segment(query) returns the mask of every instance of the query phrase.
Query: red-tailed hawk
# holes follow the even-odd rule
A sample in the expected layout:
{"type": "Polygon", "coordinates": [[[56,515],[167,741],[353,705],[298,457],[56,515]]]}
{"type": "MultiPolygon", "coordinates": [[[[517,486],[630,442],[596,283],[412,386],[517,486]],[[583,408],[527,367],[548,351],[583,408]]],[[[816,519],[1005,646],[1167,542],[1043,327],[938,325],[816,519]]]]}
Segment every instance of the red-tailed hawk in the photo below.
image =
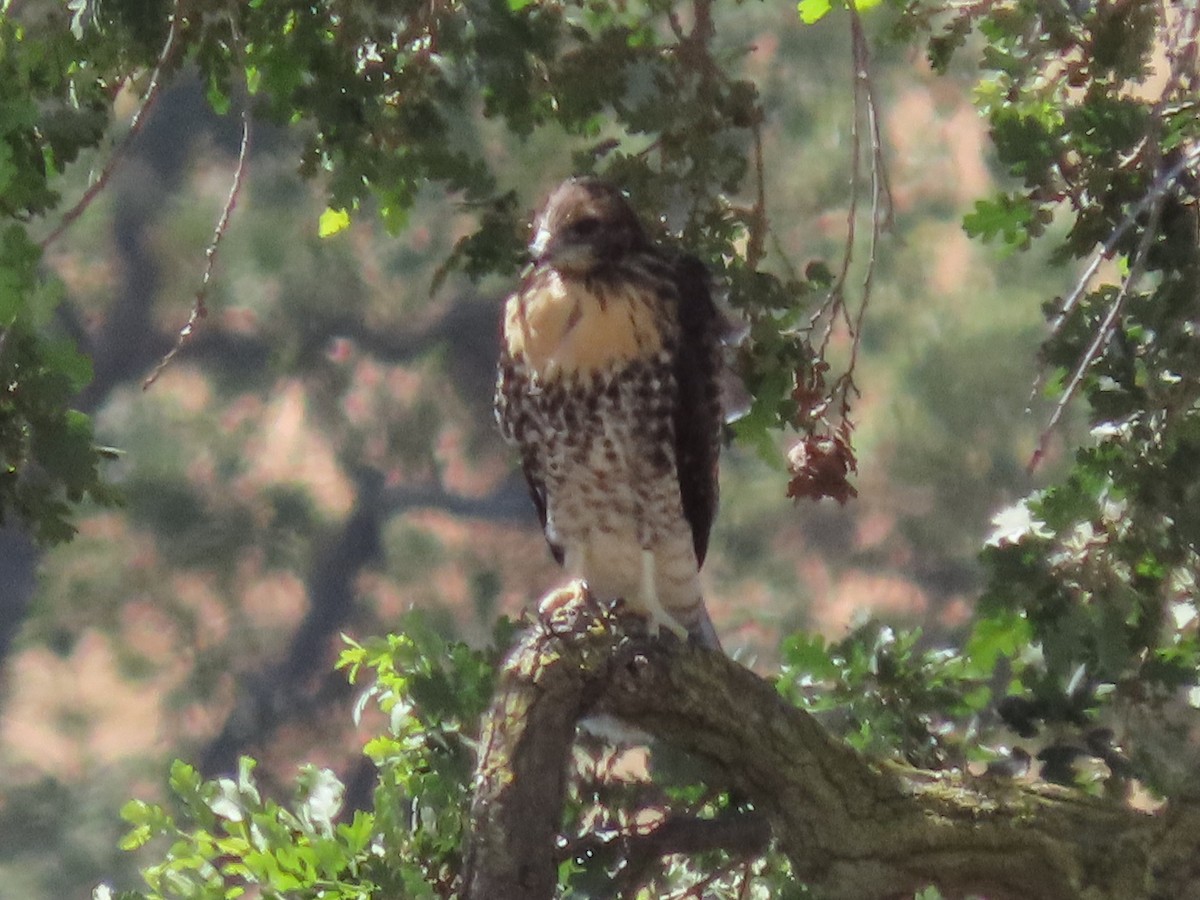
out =
{"type": "Polygon", "coordinates": [[[652,633],[662,626],[716,648],[720,645],[703,603],[698,576],[706,551],[718,499],[717,467],[720,444],[720,318],[709,292],[707,271],[695,257],[668,255],[653,246],[624,196],[614,186],[590,177],[563,182],[550,196],[535,221],[531,246],[533,266],[506,304],[495,411],[505,438],[517,448],[552,555],[601,600],[623,599],[626,608],[649,618],[652,633]]]}

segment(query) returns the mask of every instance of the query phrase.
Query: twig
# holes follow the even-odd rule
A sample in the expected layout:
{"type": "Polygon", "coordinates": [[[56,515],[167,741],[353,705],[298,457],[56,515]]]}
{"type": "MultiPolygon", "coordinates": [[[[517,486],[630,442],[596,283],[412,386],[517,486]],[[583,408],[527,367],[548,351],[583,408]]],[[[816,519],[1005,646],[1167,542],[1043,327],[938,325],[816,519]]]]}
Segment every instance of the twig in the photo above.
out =
{"type": "Polygon", "coordinates": [[[824,301],[810,318],[807,328],[810,333],[824,317],[826,323],[816,350],[817,359],[824,361],[833,334],[841,320],[851,341],[850,358],[845,370],[835,381],[828,395],[828,402],[840,395],[840,417],[849,426],[850,396],[859,394],[854,378],[863,327],[872,291],[879,244],[882,234],[892,223],[893,205],[885,158],[877,104],[870,72],[869,50],[861,19],[854,4],[849,2],[852,44],[854,103],[850,137],[851,175],[845,246],[841,267],[824,301]],[[845,288],[857,241],[857,217],[861,189],[862,133],[864,122],[870,144],[871,188],[871,232],[866,263],[857,310],[852,315],[846,301],[845,288]]]}
{"type": "MultiPolygon", "coordinates": [[[[1050,437],[1061,421],[1067,407],[1077,393],[1087,371],[1097,358],[1103,345],[1110,337],[1127,298],[1140,276],[1158,222],[1163,197],[1187,170],[1200,160],[1200,144],[1183,155],[1167,172],[1158,171],[1149,191],[1129,211],[1092,258],[1050,324],[1048,340],[1057,335],[1080,300],[1104,259],[1111,258],[1128,232],[1145,213],[1150,212],[1149,220],[1144,228],[1128,273],[1123,280],[1117,295],[1054,408],[1026,468],[1031,474],[1044,458],[1050,437]]],[[[1183,90],[1185,69],[1194,68],[1196,55],[1195,38],[1200,22],[1193,9],[1188,9],[1182,15],[1178,26],[1165,37],[1165,52],[1171,63],[1168,79],[1155,106],[1156,117],[1161,118],[1170,100],[1183,90]]],[[[1039,372],[1030,391],[1029,404],[1043,383],[1044,372],[1039,372]]]]}
{"type": "Polygon", "coordinates": [[[856,236],[856,225],[859,189],[860,140],[858,106],[858,66],[855,58],[854,111],[851,119],[850,142],[851,171],[850,176],[850,192],[845,245],[841,268],[824,301],[810,319],[809,330],[815,327],[822,317],[828,315],[828,320],[817,351],[817,356],[823,359],[834,329],[839,310],[844,306],[843,292],[853,254],[856,236]]]}
{"type": "MultiPolygon", "coordinates": [[[[1051,323],[1050,336],[1056,335],[1079,300],[1104,259],[1109,258],[1115,253],[1117,245],[1136,222],[1178,179],[1182,174],[1200,158],[1200,145],[1196,145],[1165,173],[1159,175],[1147,193],[1129,212],[1093,257],[1051,323]]],[[[1193,11],[1189,11],[1181,21],[1180,28],[1167,39],[1167,55],[1172,61],[1168,80],[1155,107],[1159,114],[1166,109],[1167,100],[1180,88],[1182,70],[1194,60],[1195,50],[1193,39],[1198,25],[1193,11]]]]}
{"type": "MultiPolygon", "coordinates": [[[[714,818],[701,818],[688,815],[669,816],[658,826],[647,832],[620,835],[613,839],[619,845],[626,862],[620,878],[622,896],[635,896],[648,880],[652,867],[663,858],[674,854],[693,855],[715,851],[722,851],[736,858],[730,867],[742,864],[743,858],[754,858],[764,853],[770,841],[771,833],[767,819],[759,813],[726,813],[714,818]]],[[[709,879],[692,886],[680,896],[685,896],[728,872],[722,866],[709,879]]]]}
{"type": "Polygon", "coordinates": [[[746,256],[746,262],[749,269],[756,270],[764,254],[765,237],[769,227],[766,211],[764,159],[762,133],[762,119],[761,115],[756,117],[753,128],[754,160],[756,187],[755,204],[751,211],[746,256]]]}
{"type": "Polygon", "coordinates": [[[1113,256],[1119,243],[1138,218],[1154,206],[1169,188],[1173,186],[1181,174],[1200,160],[1200,143],[1169,170],[1158,178],[1144,197],[1134,206],[1092,258],[1050,325],[1050,337],[1055,336],[1076,304],[1084,294],[1087,286],[1103,261],[1113,256]]]}
{"type": "Polygon", "coordinates": [[[785,269],[790,280],[795,281],[799,281],[801,276],[795,265],[783,245],[777,230],[774,228],[769,228],[768,230],[772,243],[776,255],[785,269]]]}
{"type": "Polygon", "coordinates": [[[1067,407],[1077,392],[1087,371],[1096,360],[1104,343],[1111,337],[1118,317],[1128,296],[1142,272],[1146,256],[1153,241],[1161,209],[1161,195],[1152,206],[1150,218],[1143,232],[1127,275],[1101,324],[1075,370],[1071,379],[1055,406],[1050,418],[1041,434],[1036,448],[1027,466],[1027,472],[1032,473],[1044,457],[1050,437],[1058,425],[1067,407]]]}
{"type": "Polygon", "coordinates": [[[83,213],[106,186],[122,160],[133,139],[140,133],[149,113],[161,92],[163,71],[173,60],[177,50],[176,45],[183,0],[174,0],[169,20],[168,34],[158,58],[145,94],[130,123],[130,127],[108,159],[99,176],[84,192],[78,201],[64,214],[55,228],[38,243],[43,252],[62,235],[83,213]]]}
{"type": "Polygon", "coordinates": [[[229,193],[205,254],[206,262],[199,289],[196,294],[191,312],[187,321],[178,333],[175,343],[143,383],[144,390],[154,384],[164,370],[192,335],[198,322],[207,315],[206,297],[215,267],[218,251],[228,228],[231,215],[239,197],[248,165],[248,159],[251,136],[251,119],[248,101],[241,112],[242,133],[237,164],[229,193]]]}
{"type": "Polygon", "coordinates": [[[855,4],[849,3],[856,76],[856,98],[859,90],[864,100],[871,146],[872,207],[871,232],[866,269],[863,277],[861,299],[850,332],[852,341],[850,358],[846,371],[840,380],[842,392],[842,417],[847,418],[849,411],[848,393],[858,393],[853,377],[856,366],[865,316],[870,301],[877,258],[878,244],[883,231],[892,225],[894,207],[884,157],[877,105],[869,69],[869,57],[865,34],[855,4]]]}

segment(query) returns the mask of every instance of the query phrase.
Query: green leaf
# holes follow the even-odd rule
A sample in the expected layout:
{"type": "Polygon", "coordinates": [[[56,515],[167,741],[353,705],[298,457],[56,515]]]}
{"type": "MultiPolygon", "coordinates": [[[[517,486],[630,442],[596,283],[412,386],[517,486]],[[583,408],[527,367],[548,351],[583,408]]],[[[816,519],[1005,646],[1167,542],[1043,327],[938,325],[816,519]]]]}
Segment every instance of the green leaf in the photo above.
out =
{"type": "Polygon", "coordinates": [[[318,228],[319,237],[326,238],[345,230],[350,225],[350,214],[344,209],[327,208],[321,213],[318,228]]]}
{"type": "Polygon", "coordinates": [[[807,25],[814,24],[830,12],[832,5],[831,0],[800,0],[797,6],[798,13],[802,22],[807,25]]]}
{"type": "Polygon", "coordinates": [[[374,814],[361,810],[357,810],[351,822],[338,825],[336,830],[338,835],[345,841],[351,853],[356,855],[366,850],[371,839],[375,821],[374,814]]]}
{"type": "Polygon", "coordinates": [[[47,341],[43,346],[43,355],[48,368],[61,373],[69,379],[72,393],[82,390],[93,379],[93,364],[90,358],[80,353],[72,342],[65,340],[47,341]]]}
{"type": "Polygon", "coordinates": [[[836,678],[840,672],[839,668],[832,658],[823,638],[819,635],[800,632],[790,636],[784,641],[782,649],[783,662],[789,676],[793,678],[800,677],[818,681],[836,678]]]}
{"type": "Polygon", "coordinates": [[[308,765],[303,768],[298,778],[300,793],[300,801],[298,811],[302,819],[315,831],[327,834],[332,830],[334,820],[342,808],[344,785],[331,770],[308,765]]]}
{"type": "Polygon", "coordinates": [[[965,648],[966,654],[981,672],[993,671],[999,657],[1012,657],[1029,645],[1032,639],[1032,632],[1029,622],[1022,614],[1006,612],[979,620],[965,648]]]}
{"type": "Polygon", "coordinates": [[[130,851],[135,850],[143,846],[151,839],[152,835],[151,828],[147,825],[139,825],[130,830],[119,842],[118,845],[121,850],[130,851]]]}

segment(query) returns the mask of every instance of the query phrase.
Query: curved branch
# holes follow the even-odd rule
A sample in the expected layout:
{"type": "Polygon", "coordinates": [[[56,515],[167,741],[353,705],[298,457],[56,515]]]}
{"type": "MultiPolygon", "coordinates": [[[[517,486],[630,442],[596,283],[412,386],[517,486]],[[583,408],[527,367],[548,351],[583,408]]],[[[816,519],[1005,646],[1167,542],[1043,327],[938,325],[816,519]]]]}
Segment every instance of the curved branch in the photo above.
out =
{"type": "Polygon", "coordinates": [[[178,332],[173,346],[161,359],[142,384],[143,391],[152,386],[181,349],[193,335],[199,321],[207,316],[206,302],[219,250],[230,223],[231,216],[239,198],[248,166],[251,131],[250,109],[248,103],[243,108],[241,116],[242,134],[236,166],[230,189],[205,254],[205,263],[200,286],[194,297],[192,309],[186,322],[178,332]]]}
{"type": "Polygon", "coordinates": [[[584,715],[608,715],[712,763],[769,822],[777,845],[789,858],[796,877],[829,897],[859,900],[904,896],[933,883],[950,897],[977,892],[992,898],[1116,900],[1135,897],[1182,896],[1200,847],[1199,812],[1189,806],[1160,818],[1052,785],[1029,786],[949,772],[924,772],[890,764],[872,764],[823,729],[815,719],[781,699],[773,685],[728,658],[702,648],[618,634],[578,588],[569,604],[558,604],[557,620],[530,631],[507,660],[485,731],[477,773],[465,883],[467,898],[552,897],[556,881],[555,841],[562,808],[566,764],[577,719],[584,715]]]}

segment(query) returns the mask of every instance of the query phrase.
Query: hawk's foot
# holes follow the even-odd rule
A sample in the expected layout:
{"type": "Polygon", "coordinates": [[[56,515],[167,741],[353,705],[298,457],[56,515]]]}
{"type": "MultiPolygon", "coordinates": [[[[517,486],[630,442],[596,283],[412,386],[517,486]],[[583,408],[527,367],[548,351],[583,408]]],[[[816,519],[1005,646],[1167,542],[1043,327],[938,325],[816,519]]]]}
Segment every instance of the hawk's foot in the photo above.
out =
{"type": "Polygon", "coordinates": [[[586,621],[589,616],[585,609],[592,598],[586,582],[582,579],[574,579],[569,582],[548,592],[538,603],[538,617],[545,629],[554,634],[563,634],[579,630],[581,620],[586,621]]]}
{"type": "Polygon", "coordinates": [[[684,641],[688,640],[688,631],[673,618],[665,614],[659,616],[635,608],[622,599],[618,599],[611,608],[611,616],[617,621],[624,632],[633,636],[657,638],[667,634],[684,641]]]}
{"type": "Polygon", "coordinates": [[[689,638],[689,630],[664,611],[661,615],[651,615],[648,624],[649,634],[661,636],[665,634],[669,634],[683,642],[687,642],[689,638]]]}
{"type": "Polygon", "coordinates": [[[672,633],[681,640],[687,641],[689,632],[664,608],[658,596],[656,581],[656,561],[653,551],[643,548],[641,578],[640,605],[648,620],[648,629],[651,636],[661,635],[664,631],[672,633]]]}

